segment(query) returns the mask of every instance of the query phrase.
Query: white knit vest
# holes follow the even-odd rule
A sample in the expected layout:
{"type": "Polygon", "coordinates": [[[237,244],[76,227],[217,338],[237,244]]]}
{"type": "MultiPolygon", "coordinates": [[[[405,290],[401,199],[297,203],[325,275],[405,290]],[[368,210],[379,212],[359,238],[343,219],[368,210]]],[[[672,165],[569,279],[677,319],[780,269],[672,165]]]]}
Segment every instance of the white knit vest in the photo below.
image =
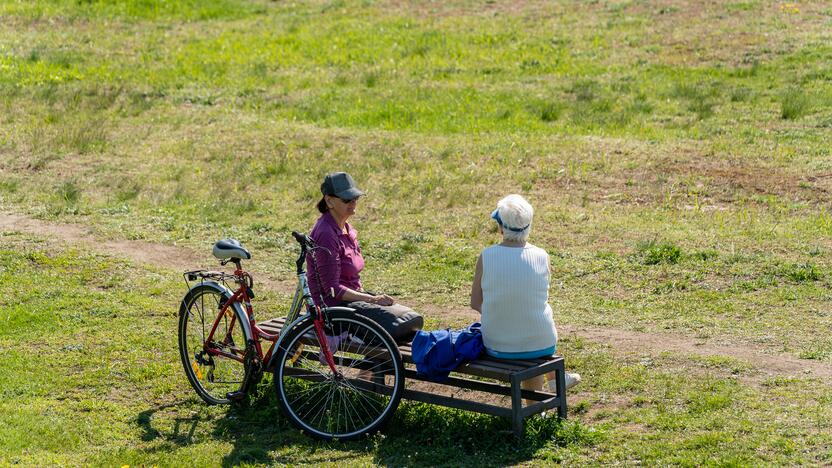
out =
{"type": "Polygon", "coordinates": [[[495,245],[487,248],[482,252],[482,261],[483,271],[481,283],[483,293],[482,316],[482,330],[484,345],[489,349],[500,352],[523,352],[541,350],[555,345],[557,341],[557,334],[548,300],[549,273],[549,257],[545,250],[527,243],[524,248],[495,245]]]}

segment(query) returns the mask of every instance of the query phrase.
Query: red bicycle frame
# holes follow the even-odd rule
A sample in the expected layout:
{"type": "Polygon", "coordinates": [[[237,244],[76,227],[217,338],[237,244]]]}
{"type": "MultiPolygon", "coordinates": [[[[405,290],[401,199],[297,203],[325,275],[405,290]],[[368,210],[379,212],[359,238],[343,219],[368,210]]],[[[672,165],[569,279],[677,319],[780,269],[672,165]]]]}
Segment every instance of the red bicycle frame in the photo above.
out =
{"type": "MultiPolygon", "coordinates": [[[[251,289],[252,279],[251,275],[243,270],[240,264],[236,263],[234,276],[238,278],[239,287],[223,305],[213,324],[210,332],[204,344],[204,349],[210,356],[221,356],[243,362],[245,358],[245,351],[241,354],[231,353],[209,346],[213,340],[221,318],[229,313],[229,309],[236,301],[244,304],[250,328],[254,336],[253,343],[254,348],[263,365],[267,369],[275,347],[279,338],[279,334],[269,334],[257,326],[251,301],[251,289]],[[273,342],[265,355],[261,345],[261,339],[273,342]]],[[[327,344],[326,335],[324,331],[324,314],[317,305],[310,304],[313,315],[315,332],[321,346],[324,358],[331,370],[336,375],[340,374],[335,366],[333,355],[327,344]]],[[[231,313],[232,319],[229,327],[229,334],[237,320],[236,314],[231,313]]],[[[228,340],[231,336],[225,336],[223,340],[228,340]]],[[[284,327],[290,325],[285,322],[284,327]]]]}

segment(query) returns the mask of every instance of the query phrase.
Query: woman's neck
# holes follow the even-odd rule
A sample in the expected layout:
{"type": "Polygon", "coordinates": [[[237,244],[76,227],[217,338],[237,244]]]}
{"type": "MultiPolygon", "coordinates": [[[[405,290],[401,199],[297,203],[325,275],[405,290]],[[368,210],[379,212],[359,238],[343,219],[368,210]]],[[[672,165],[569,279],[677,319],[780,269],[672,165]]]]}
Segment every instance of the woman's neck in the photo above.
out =
{"type": "Polygon", "coordinates": [[[348,217],[343,218],[343,219],[338,216],[334,211],[330,210],[329,212],[332,217],[341,230],[344,231],[348,217]]]}
{"type": "Polygon", "coordinates": [[[499,245],[509,247],[525,247],[526,245],[526,241],[524,241],[508,240],[504,239],[499,245]]]}

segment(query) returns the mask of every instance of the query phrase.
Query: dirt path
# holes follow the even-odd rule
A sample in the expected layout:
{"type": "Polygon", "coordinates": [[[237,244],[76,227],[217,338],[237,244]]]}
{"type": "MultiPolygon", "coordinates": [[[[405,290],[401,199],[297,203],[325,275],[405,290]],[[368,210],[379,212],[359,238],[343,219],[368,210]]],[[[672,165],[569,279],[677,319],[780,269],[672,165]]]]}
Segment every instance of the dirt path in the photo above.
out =
{"type": "MultiPolygon", "coordinates": [[[[98,252],[127,259],[138,263],[147,264],[178,271],[185,271],[200,268],[217,268],[218,264],[210,262],[211,257],[204,252],[198,252],[188,247],[165,245],[136,240],[114,240],[97,237],[88,227],[76,224],[61,224],[48,222],[13,214],[0,213],[0,232],[23,232],[70,244],[86,246],[98,252]]],[[[270,289],[292,293],[294,287],[293,283],[257,275],[257,282],[270,289]]]]}
{"type": "MultiPolygon", "coordinates": [[[[641,357],[656,357],[663,352],[671,352],[686,355],[731,357],[746,362],[759,372],[758,378],[768,376],[813,376],[821,378],[832,378],[832,365],[820,361],[801,359],[786,353],[774,353],[769,349],[748,344],[718,343],[713,340],[698,339],[679,334],[653,332],[649,333],[614,328],[574,326],[565,324],[558,324],[559,336],[573,336],[582,338],[591,342],[609,345],[615,353],[641,357]]],[[[438,317],[446,317],[454,323],[470,323],[479,319],[478,314],[472,310],[456,307],[442,307],[426,304],[418,304],[418,310],[428,315],[438,317]]]]}
{"type": "MultiPolygon", "coordinates": [[[[832,378],[832,364],[802,359],[783,353],[775,354],[765,348],[748,345],[720,344],[675,334],[637,332],[612,328],[587,327],[560,325],[559,333],[577,336],[592,342],[607,344],[616,352],[643,356],[655,356],[665,351],[703,356],[727,356],[746,361],[764,375],[781,376],[812,376],[822,378],[832,378]]],[[[183,271],[206,263],[206,255],[185,247],[162,245],[143,241],[102,239],[96,237],[89,228],[81,225],[51,223],[13,214],[0,213],[0,232],[20,232],[32,234],[67,243],[87,246],[97,251],[124,258],[140,263],[150,264],[174,270],[183,271]]],[[[471,322],[478,319],[478,314],[466,308],[419,303],[412,306],[428,316],[448,319],[442,322],[455,323],[471,322]]],[[[292,292],[294,284],[272,278],[264,278],[260,274],[257,281],[270,289],[288,293],[292,292]]]]}
{"type": "Polygon", "coordinates": [[[747,345],[719,344],[675,334],[647,333],[608,328],[560,326],[559,333],[575,335],[592,342],[607,343],[616,350],[636,355],[653,356],[666,351],[687,355],[732,357],[746,362],[755,368],[763,375],[778,376],[813,376],[823,378],[832,378],[832,365],[813,360],[800,359],[792,355],[784,353],[774,354],[764,348],[747,345]]]}
{"type": "Polygon", "coordinates": [[[152,264],[177,270],[185,270],[205,262],[205,255],[200,255],[189,248],[156,244],[142,241],[124,240],[113,240],[97,238],[90,229],[84,226],[75,224],[60,224],[47,222],[18,215],[1,213],[0,218],[0,231],[7,232],[17,231],[31,234],[72,244],[80,244],[88,246],[100,252],[129,259],[141,263],[152,264]]]}

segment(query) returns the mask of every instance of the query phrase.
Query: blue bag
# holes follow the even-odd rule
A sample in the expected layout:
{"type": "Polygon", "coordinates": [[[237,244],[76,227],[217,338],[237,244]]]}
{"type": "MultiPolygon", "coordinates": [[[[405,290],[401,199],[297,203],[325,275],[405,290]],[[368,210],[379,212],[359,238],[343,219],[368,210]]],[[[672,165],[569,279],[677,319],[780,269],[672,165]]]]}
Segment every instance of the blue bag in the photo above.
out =
{"type": "Polygon", "coordinates": [[[464,362],[475,359],[481,354],[484,348],[481,331],[481,324],[477,322],[464,329],[457,331],[452,331],[448,329],[428,332],[419,330],[411,343],[412,357],[418,373],[433,381],[440,382],[446,380],[450,372],[464,362]]]}

